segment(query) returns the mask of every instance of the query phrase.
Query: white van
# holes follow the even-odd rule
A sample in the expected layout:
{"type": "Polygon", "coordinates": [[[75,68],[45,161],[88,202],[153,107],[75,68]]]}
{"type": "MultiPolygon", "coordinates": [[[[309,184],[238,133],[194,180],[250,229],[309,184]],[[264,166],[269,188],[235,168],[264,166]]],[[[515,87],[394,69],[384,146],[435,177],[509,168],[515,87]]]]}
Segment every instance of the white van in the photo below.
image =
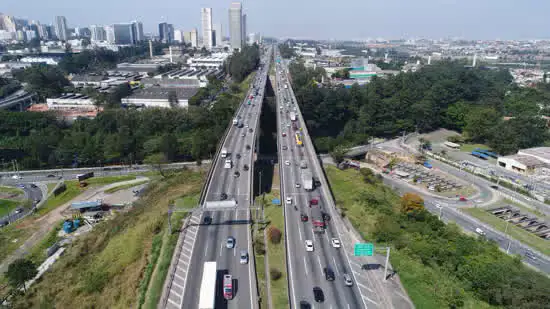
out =
{"type": "Polygon", "coordinates": [[[476,228],[475,231],[476,233],[482,236],[485,236],[485,232],[481,229],[480,228],[476,228]]]}

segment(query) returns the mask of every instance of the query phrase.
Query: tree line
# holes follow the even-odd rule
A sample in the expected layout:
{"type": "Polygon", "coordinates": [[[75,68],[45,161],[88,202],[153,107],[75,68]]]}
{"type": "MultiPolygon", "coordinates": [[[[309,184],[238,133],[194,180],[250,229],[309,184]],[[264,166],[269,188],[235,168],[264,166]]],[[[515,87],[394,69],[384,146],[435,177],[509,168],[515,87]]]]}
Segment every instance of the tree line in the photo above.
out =
{"type": "Polygon", "coordinates": [[[228,61],[228,69],[227,71],[235,82],[241,82],[258,66],[260,59],[260,52],[258,44],[254,44],[250,46],[245,46],[239,51],[235,51],[230,57],[228,61]]]}
{"type": "Polygon", "coordinates": [[[445,128],[462,132],[467,141],[488,144],[492,149],[501,154],[513,153],[518,149],[540,145],[549,140],[546,122],[541,116],[550,114],[548,105],[550,94],[547,84],[537,88],[519,88],[513,85],[511,75],[506,70],[486,70],[469,68],[458,62],[444,61],[425,67],[416,73],[404,73],[382,78],[375,77],[365,86],[354,85],[349,89],[339,86],[319,88],[317,84],[326,73],[320,68],[306,68],[302,62],[296,61],[289,66],[297,98],[315,143],[319,151],[332,151],[337,145],[365,144],[371,136],[384,137],[394,137],[405,132],[426,132],[441,128],[445,128]]]}

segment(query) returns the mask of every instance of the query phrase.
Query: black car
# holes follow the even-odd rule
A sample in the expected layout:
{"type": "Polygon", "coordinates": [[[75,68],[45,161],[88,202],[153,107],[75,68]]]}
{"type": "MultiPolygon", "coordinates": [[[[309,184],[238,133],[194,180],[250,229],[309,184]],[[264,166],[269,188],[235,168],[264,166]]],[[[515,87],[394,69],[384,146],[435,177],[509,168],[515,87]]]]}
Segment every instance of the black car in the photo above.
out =
{"type": "Polygon", "coordinates": [[[246,149],[249,150],[251,149],[251,146],[250,145],[246,145],[246,149]]]}
{"type": "Polygon", "coordinates": [[[235,171],[233,176],[236,178],[240,176],[240,172],[236,171],[235,171]]]}
{"type": "Polygon", "coordinates": [[[253,129],[251,128],[249,128],[249,132],[252,133],[253,131],[253,129]]]}
{"type": "Polygon", "coordinates": [[[210,225],[212,222],[212,218],[209,216],[205,216],[203,220],[203,223],[207,225],[210,225]]]}
{"type": "Polygon", "coordinates": [[[283,150],[287,150],[289,148],[287,146],[283,146],[282,148],[283,150]]]}
{"type": "Polygon", "coordinates": [[[244,172],[245,171],[248,171],[249,170],[249,166],[245,164],[243,167],[244,172]]]}
{"type": "Polygon", "coordinates": [[[310,304],[306,301],[301,301],[300,304],[300,309],[310,309],[312,308],[310,304]]]}
{"type": "Polygon", "coordinates": [[[315,181],[314,179],[314,183],[315,187],[320,187],[321,186],[321,182],[320,181],[316,179],[315,181]]]}
{"type": "Polygon", "coordinates": [[[226,193],[221,193],[220,198],[222,200],[228,199],[226,198],[228,197],[226,193]]]}
{"type": "Polygon", "coordinates": [[[239,159],[241,158],[241,155],[240,154],[236,154],[236,158],[239,159]]]}
{"type": "Polygon", "coordinates": [[[325,296],[324,298],[324,294],[321,288],[319,287],[314,287],[313,290],[314,298],[316,302],[324,302],[325,296]]]}
{"type": "Polygon", "coordinates": [[[47,177],[48,178],[55,178],[56,176],[52,174],[48,174],[47,177]]]}
{"type": "Polygon", "coordinates": [[[325,277],[327,281],[333,281],[335,280],[335,276],[334,271],[329,267],[325,267],[324,270],[325,277]]]}
{"type": "Polygon", "coordinates": [[[38,187],[34,184],[29,185],[32,187],[30,188],[36,188],[38,187]]]}

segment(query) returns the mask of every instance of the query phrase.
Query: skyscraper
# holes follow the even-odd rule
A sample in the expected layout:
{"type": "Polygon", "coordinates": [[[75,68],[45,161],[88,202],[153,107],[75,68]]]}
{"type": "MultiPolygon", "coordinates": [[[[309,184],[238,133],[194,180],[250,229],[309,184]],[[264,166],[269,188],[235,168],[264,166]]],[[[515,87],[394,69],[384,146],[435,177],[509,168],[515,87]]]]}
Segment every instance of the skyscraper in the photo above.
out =
{"type": "Polygon", "coordinates": [[[111,44],[114,44],[115,42],[115,35],[113,26],[106,26],[104,27],[105,33],[105,37],[107,42],[111,44]]]}
{"type": "Polygon", "coordinates": [[[198,32],[196,28],[192,28],[194,29],[191,32],[191,41],[192,47],[198,47],[198,32]]]}
{"type": "Polygon", "coordinates": [[[135,40],[133,32],[133,24],[129,23],[122,23],[120,24],[114,24],[113,27],[115,42],[118,45],[131,45],[135,43],[135,40]]]}
{"type": "Polygon", "coordinates": [[[143,31],[143,26],[142,22],[138,21],[133,21],[132,24],[132,29],[135,43],[141,42],[145,40],[144,34],[143,31]]]}
{"type": "Polygon", "coordinates": [[[242,19],[242,44],[245,45],[247,44],[247,32],[246,25],[247,15],[245,14],[243,14],[242,19]]]}
{"type": "Polygon", "coordinates": [[[214,36],[215,46],[220,46],[222,45],[223,37],[224,37],[221,23],[216,23],[214,26],[214,36]]]}
{"type": "Polygon", "coordinates": [[[177,28],[174,32],[174,41],[180,43],[184,43],[183,32],[182,30],[178,29],[177,28]]]}
{"type": "Polygon", "coordinates": [[[230,44],[232,49],[240,49],[242,46],[242,6],[240,2],[232,2],[229,9],[229,17],[230,39],[230,44]]]}
{"type": "Polygon", "coordinates": [[[55,27],[55,33],[57,37],[57,39],[62,41],[66,41],[68,38],[67,22],[65,17],[63,16],[56,16],[54,25],[55,27]]]}
{"type": "Polygon", "coordinates": [[[106,38],[106,32],[103,26],[92,25],[90,26],[91,34],[91,41],[93,42],[104,41],[108,40],[106,38]]]}
{"type": "Polygon", "coordinates": [[[4,30],[10,32],[16,32],[16,24],[14,18],[11,16],[0,14],[0,30],[4,30]]]}
{"type": "Polygon", "coordinates": [[[201,8],[202,34],[203,46],[207,49],[211,49],[213,45],[212,24],[212,9],[210,8],[201,8]]]}
{"type": "Polygon", "coordinates": [[[165,22],[159,24],[159,36],[161,41],[165,43],[170,43],[173,41],[174,33],[174,29],[172,24],[169,24],[165,22]]]}
{"type": "Polygon", "coordinates": [[[187,32],[184,32],[183,37],[184,35],[184,42],[187,44],[191,43],[191,33],[193,32],[189,31],[185,31],[187,32]]]}

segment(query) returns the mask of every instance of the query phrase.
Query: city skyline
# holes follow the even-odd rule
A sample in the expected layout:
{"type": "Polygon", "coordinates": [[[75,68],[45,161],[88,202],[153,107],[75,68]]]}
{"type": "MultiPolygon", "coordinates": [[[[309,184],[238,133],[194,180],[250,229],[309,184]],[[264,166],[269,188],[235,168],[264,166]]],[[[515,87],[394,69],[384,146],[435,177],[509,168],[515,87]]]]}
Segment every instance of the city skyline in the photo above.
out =
{"type": "MultiPolygon", "coordinates": [[[[368,2],[357,0],[349,0],[343,5],[335,5],[331,2],[306,0],[297,2],[288,0],[282,0],[275,3],[243,2],[244,13],[248,14],[248,28],[255,32],[261,32],[268,36],[320,39],[362,39],[382,37],[387,38],[402,38],[419,37],[436,39],[440,38],[457,37],[468,39],[542,39],[550,37],[545,29],[550,28],[550,22],[544,14],[550,9],[550,4],[543,1],[527,0],[520,5],[511,0],[488,0],[481,2],[472,0],[456,1],[420,0],[413,3],[395,0],[382,1],[378,0],[368,2]],[[310,11],[316,14],[303,14],[310,11]]],[[[148,33],[156,33],[156,25],[161,22],[173,23],[175,28],[187,31],[201,25],[200,7],[212,7],[214,22],[229,25],[227,10],[230,2],[206,1],[202,3],[186,3],[170,0],[160,7],[157,3],[121,0],[115,3],[104,0],[95,1],[95,7],[109,6],[109,10],[90,10],[78,5],[67,7],[59,0],[53,0],[46,3],[35,0],[30,0],[24,3],[13,0],[8,0],[2,13],[32,20],[38,20],[42,23],[51,24],[56,16],[66,16],[69,27],[95,25],[108,25],[137,19],[144,23],[144,31],[148,33]]]]}

